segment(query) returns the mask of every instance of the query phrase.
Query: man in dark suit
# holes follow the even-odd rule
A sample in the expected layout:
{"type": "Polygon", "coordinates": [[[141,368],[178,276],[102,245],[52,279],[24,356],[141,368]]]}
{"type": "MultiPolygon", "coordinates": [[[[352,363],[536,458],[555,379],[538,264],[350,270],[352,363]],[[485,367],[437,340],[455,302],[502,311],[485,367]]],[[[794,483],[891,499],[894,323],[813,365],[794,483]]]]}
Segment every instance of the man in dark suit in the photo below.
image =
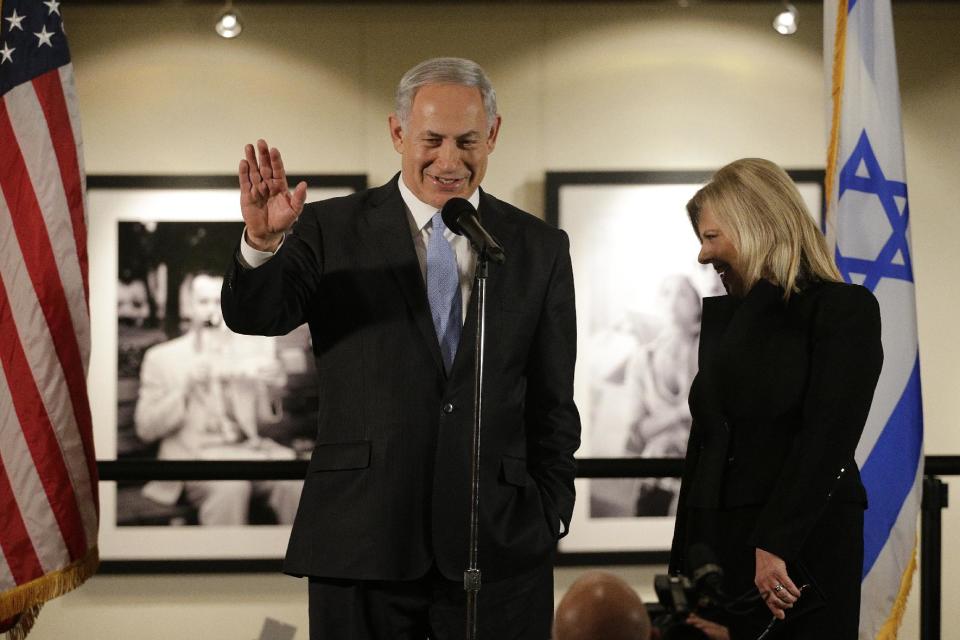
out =
{"type": "Polygon", "coordinates": [[[468,198],[477,208],[482,224],[504,245],[507,261],[489,268],[480,478],[479,563],[483,577],[479,616],[481,638],[548,638],[553,607],[552,552],[569,525],[574,501],[574,453],[579,445],[580,421],[573,399],[576,329],[572,272],[566,234],[479,189],[500,128],[494,90],[480,67],[467,59],[445,58],[427,60],[406,73],[398,86],[396,111],[388,117],[392,142],[402,158],[401,173],[379,188],[305,206],[306,184],[288,190],[280,153],[261,140],[240,163],[241,207],[247,230],[225,281],[222,302],[226,323],[238,333],[282,334],[307,321],[312,332],[320,395],[318,434],[284,566],[286,573],[309,577],[311,638],[463,638],[465,603],[462,575],[468,564],[469,492],[476,302],[471,293],[476,255],[465,239],[447,230],[437,212],[452,197],[468,198]]]}

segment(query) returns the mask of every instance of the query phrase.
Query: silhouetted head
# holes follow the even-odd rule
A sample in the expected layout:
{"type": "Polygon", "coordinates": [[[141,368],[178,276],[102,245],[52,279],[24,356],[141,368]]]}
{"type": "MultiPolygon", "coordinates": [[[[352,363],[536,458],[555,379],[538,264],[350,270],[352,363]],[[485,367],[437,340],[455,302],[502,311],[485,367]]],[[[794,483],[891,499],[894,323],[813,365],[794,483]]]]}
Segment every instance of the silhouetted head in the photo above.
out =
{"type": "Polygon", "coordinates": [[[590,571],[579,577],[571,586],[559,603],[554,621],[553,640],[648,640],[651,632],[650,619],[642,601],[633,588],[618,576],[602,571],[590,571]]]}

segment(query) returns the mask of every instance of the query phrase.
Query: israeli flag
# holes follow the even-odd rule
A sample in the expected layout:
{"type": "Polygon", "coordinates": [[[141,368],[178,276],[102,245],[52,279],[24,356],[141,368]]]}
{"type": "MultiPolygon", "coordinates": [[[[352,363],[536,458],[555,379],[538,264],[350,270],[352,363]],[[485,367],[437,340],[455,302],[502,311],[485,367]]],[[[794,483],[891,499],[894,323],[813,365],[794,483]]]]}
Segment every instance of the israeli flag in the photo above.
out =
{"type": "Polygon", "coordinates": [[[860,639],[894,638],[901,621],[916,564],[918,512],[920,508],[923,466],[921,392],[913,274],[908,223],[910,210],[905,167],[891,5],[890,0],[827,0],[825,4],[824,53],[829,90],[828,113],[831,132],[828,154],[826,231],[842,275],[847,281],[864,285],[876,295],[881,307],[884,364],[873,403],[856,455],[870,503],[865,515],[864,551],[860,631],[860,639]]]}

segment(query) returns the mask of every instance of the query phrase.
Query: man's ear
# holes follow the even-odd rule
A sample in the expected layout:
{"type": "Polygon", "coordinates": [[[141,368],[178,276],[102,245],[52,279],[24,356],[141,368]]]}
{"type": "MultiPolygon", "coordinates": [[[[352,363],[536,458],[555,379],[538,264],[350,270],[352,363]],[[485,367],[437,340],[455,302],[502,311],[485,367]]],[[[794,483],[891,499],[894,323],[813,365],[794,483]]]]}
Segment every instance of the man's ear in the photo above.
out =
{"type": "Polygon", "coordinates": [[[501,116],[498,114],[495,119],[494,125],[490,130],[486,142],[488,149],[488,153],[493,151],[495,147],[502,120],[501,116]]]}
{"type": "Polygon", "coordinates": [[[388,124],[393,145],[398,154],[403,152],[404,134],[401,122],[395,113],[391,113],[388,118],[388,124]]]}

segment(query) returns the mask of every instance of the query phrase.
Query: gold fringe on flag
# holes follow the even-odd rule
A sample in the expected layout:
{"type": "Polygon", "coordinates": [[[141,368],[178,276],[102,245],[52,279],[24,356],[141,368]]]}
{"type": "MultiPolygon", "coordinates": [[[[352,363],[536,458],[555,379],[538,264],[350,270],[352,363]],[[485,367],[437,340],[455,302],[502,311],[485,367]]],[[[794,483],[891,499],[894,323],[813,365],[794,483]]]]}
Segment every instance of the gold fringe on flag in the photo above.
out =
{"type": "Polygon", "coordinates": [[[911,555],[911,559],[902,576],[898,594],[889,616],[876,636],[876,640],[896,640],[907,605],[907,599],[911,589],[913,576],[916,570],[917,546],[915,541],[911,555]]]}
{"type": "Polygon", "coordinates": [[[43,604],[38,604],[23,612],[16,618],[15,623],[9,630],[6,635],[7,640],[24,640],[31,630],[43,604]]]}
{"type": "Polygon", "coordinates": [[[99,565],[98,547],[94,546],[81,558],[65,567],[0,594],[0,620],[5,620],[20,616],[14,627],[6,632],[10,640],[21,640],[26,637],[36,618],[42,605],[48,601],[69,592],[79,586],[96,572],[99,565]]]}
{"type": "Polygon", "coordinates": [[[830,210],[834,204],[834,184],[836,175],[841,119],[842,96],[844,84],[845,52],[846,31],[847,19],[847,0],[835,0],[837,4],[837,14],[832,67],[832,86],[831,90],[832,106],[831,130],[827,158],[827,164],[825,178],[825,198],[828,209],[828,221],[835,212],[830,210]]]}

